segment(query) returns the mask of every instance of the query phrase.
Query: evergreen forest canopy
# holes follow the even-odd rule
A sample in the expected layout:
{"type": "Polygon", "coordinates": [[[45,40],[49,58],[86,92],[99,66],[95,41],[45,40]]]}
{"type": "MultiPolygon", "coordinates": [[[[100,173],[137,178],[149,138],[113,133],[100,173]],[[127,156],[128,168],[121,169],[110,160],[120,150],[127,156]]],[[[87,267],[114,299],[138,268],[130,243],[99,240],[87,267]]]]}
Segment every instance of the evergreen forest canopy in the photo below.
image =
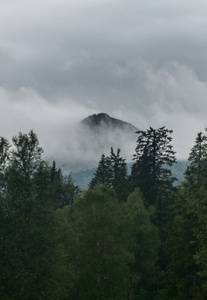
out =
{"type": "Polygon", "coordinates": [[[74,183],[70,175],[64,177],[61,170],[57,168],[55,161],[51,165],[42,159],[43,150],[39,145],[38,137],[32,130],[27,134],[20,133],[12,139],[12,143],[0,136],[0,299],[23,299],[98,300],[175,299],[207,299],[207,217],[207,138],[202,132],[198,133],[189,157],[189,165],[186,170],[183,182],[177,186],[173,185],[177,178],[172,176],[170,167],[177,162],[172,144],[171,131],[164,127],[157,129],[150,128],[145,131],[137,131],[138,137],[131,171],[128,175],[125,159],[121,155],[121,150],[112,148],[109,157],[102,154],[97,169],[86,191],[82,191],[74,183]]]}

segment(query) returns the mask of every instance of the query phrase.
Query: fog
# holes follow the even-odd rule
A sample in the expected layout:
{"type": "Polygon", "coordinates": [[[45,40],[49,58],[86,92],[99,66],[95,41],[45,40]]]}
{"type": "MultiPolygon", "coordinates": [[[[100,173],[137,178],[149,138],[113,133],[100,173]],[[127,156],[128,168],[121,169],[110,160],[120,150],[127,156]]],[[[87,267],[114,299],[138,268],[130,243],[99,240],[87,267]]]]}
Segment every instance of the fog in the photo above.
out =
{"type": "Polygon", "coordinates": [[[117,139],[114,147],[120,146],[123,156],[130,157],[134,152],[134,142],[127,141],[128,137],[118,133],[101,136],[99,141],[88,133],[82,133],[76,126],[83,119],[95,113],[105,112],[111,116],[130,123],[142,130],[152,127],[157,128],[164,126],[173,130],[173,144],[178,159],[187,158],[198,132],[203,131],[206,125],[207,96],[206,23],[207,3],[203,0],[194,1],[188,0],[167,2],[163,0],[156,1],[92,0],[47,0],[31,2],[24,0],[2,0],[0,6],[0,135],[10,139],[20,131],[25,133],[32,129],[36,132],[47,158],[66,161],[89,160],[97,159],[117,139]]]}

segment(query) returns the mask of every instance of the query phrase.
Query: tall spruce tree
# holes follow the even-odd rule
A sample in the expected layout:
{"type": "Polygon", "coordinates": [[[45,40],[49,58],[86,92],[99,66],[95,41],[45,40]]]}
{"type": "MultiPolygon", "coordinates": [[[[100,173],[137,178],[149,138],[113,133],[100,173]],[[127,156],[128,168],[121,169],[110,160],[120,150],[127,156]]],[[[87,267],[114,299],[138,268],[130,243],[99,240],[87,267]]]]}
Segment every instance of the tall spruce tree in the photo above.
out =
{"type": "Polygon", "coordinates": [[[55,160],[52,165],[52,166],[50,170],[51,188],[51,197],[53,200],[54,209],[61,208],[65,205],[64,194],[64,184],[63,182],[64,178],[62,172],[60,168],[57,169],[55,160]]]}
{"type": "Polygon", "coordinates": [[[185,173],[185,179],[182,189],[187,199],[188,209],[186,213],[188,215],[190,210],[192,217],[187,219],[192,221],[189,227],[192,233],[191,236],[191,240],[190,244],[194,246],[194,248],[190,247],[194,251],[191,251],[191,264],[194,264],[194,280],[199,288],[195,291],[198,292],[204,296],[204,298],[207,298],[207,274],[206,270],[207,254],[206,247],[207,249],[207,241],[206,237],[207,225],[206,219],[207,207],[207,139],[206,135],[201,132],[199,132],[196,138],[195,143],[191,151],[188,159],[190,163],[185,173]]]}
{"type": "MultiPolygon", "coordinates": [[[[173,130],[169,130],[164,127],[156,129],[150,128],[145,131],[137,131],[138,137],[137,142],[136,153],[134,156],[135,163],[132,165],[131,176],[130,175],[131,188],[139,187],[143,197],[145,207],[155,209],[154,222],[159,230],[159,235],[161,242],[160,246],[158,263],[160,270],[160,276],[166,269],[169,263],[169,252],[166,244],[166,240],[169,234],[170,230],[169,224],[173,217],[172,205],[174,200],[174,193],[175,187],[173,186],[174,178],[171,173],[170,167],[176,162],[175,153],[171,144],[172,139],[171,135],[173,130]]],[[[158,289],[162,289],[161,285],[158,289]]],[[[162,282],[161,278],[159,282],[162,282]]]]}
{"type": "Polygon", "coordinates": [[[193,148],[192,148],[188,159],[190,163],[185,173],[185,179],[179,188],[178,196],[175,202],[175,216],[171,228],[171,235],[168,240],[168,244],[171,254],[171,261],[168,270],[168,275],[169,281],[166,285],[169,290],[168,296],[173,297],[176,299],[207,299],[207,273],[206,271],[207,253],[206,249],[207,245],[206,235],[207,225],[206,219],[207,205],[207,190],[206,186],[207,180],[207,137],[200,132],[197,136],[193,148]]]}
{"type": "Polygon", "coordinates": [[[147,206],[153,205],[154,206],[158,205],[159,198],[161,191],[164,192],[172,188],[172,185],[175,179],[172,176],[170,168],[176,161],[175,157],[175,153],[171,144],[172,138],[171,136],[172,130],[169,130],[164,127],[158,129],[154,129],[151,127],[145,131],[137,131],[138,136],[137,141],[137,145],[135,149],[135,153],[133,158],[136,162],[132,165],[131,176],[132,187],[134,188],[138,186],[143,194],[147,206]]]}
{"type": "Polygon", "coordinates": [[[117,152],[116,154],[114,151],[112,146],[111,148],[111,153],[109,157],[110,165],[112,173],[111,184],[115,191],[119,202],[125,202],[129,193],[128,188],[128,181],[127,166],[124,158],[122,158],[120,154],[121,151],[118,147],[117,152]]]}

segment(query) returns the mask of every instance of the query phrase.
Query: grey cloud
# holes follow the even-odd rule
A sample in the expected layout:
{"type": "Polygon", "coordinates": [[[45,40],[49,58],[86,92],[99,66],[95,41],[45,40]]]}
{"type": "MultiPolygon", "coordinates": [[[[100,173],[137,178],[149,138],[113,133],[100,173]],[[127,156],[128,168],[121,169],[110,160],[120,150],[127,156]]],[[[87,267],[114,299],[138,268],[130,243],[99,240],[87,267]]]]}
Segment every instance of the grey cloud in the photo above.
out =
{"type": "MultiPolygon", "coordinates": [[[[81,119],[92,113],[102,111],[129,122],[142,129],[152,126],[158,127],[166,124],[175,131],[176,145],[184,145],[183,151],[180,146],[180,156],[187,152],[187,144],[190,148],[197,130],[202,130],[205,125],[207,68],[206,53],[207,43],[205,30],[207,22],[206,16],[207,2],[202,0],[196,1],[175,1],[111,0],[78,0],[74,1],[58,0],[36,0],[31,6],[31,1],[23,0],[2,0],[0,6],[0,101],[2,113],[2,124],[7,124],[9,134],[14,134],[14,129],[29,130],[31,126],[39,132],[41,140],[45,140],[47,150],[54,149],[54,153],[58,153],[58,147],[63,143],[66,132],[75,119],[81,119]],[[47,147],[52,139],[56,140],[55,147],[47,147]],[[181,135],[179,128],[185,128],[185,136],[181,135]],[[36,114],[30,117],[31,111],[36,114]],[[6,114],[10,117],[4,120],[6,114]]],[[[75,134],[71,129],[70,135],[75,140],[75,134]]],[[[65,144],[63,152],[67,155],[67,146],[65,144]]]]}

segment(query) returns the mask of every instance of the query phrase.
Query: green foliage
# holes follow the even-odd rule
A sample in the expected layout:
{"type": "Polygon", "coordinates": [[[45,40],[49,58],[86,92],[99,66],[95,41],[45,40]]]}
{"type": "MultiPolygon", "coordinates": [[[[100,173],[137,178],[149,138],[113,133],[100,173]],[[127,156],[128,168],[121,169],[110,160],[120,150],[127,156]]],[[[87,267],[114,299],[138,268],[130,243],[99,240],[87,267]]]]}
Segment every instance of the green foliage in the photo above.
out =
{"type": "Polygon", "coordinates": [[[145,131],[137,131],[138,137],[137,142],[136,153],[134,157],[135,162],[132,166],[130,178],[131,187],[132,191],[135,187],[139,187],[142,193],[144,202],[146,207],[149,208],[153,207],[155,210],[154,222],[159,229],[159,235],[162,242],[159,251],[159,265],[161,270],[165,270],[169,261],[169,252],[166,245],[166,239],[169,233],[169,224],[173,216],[172,206],[174,199],[175,188],[173,185],[175,178],[172,176],[170,168],[175,162],[175,153],[172,148],[171,142],[172,140],[171,136],[172,130],[169,130],[164,127],[157,129],[150,128],[145,131]]]}
{"type": "Polygon", "coordinates": [[[120,155],[120,149],[117,149],[117,153],[115,154],[113,149],[111,146],[111,152],[110,156],[106,157],[103,153],[101,159],[99,162],[98,167],[89,185],[90,188],[94,188],[95,186],[99,186],[103,184],[113,188],[115,191],[119,201],[121,202],[126,201],[129,192],[128,189],[128,183],[127,166],[125,160],[120,155]]]}
{"type": "Polygon", "coordinates": [[[119,149],[117,149],[117,153],[115,155],[113,148],[111,148],[111,154],[109,158],[110,165],[112,173],[112,175],[111,184],[115,191],[119,201],[122,202],[126,201],[129,193],[128,188],[128,183],[127,166],[125,160],[120,155],[121,150],[119,149]]]}
{"type": "Polygon", "coordinates": [[[70,176],[63,176],[61,169],[57,169],[55,161],[51,166],[41,158],[43,151],[33,130],[26,134],[20,133],[12,139],[12,144],[0,137],[0,299],[41,299],[58,299],[63,300],[72,299],[125,300],[129,299],[164,300],[207,299],[207,216],[207,138],[199,132],[189,157],[189,165],[185,173],[185,180],[178,188],[173,187],[174,179],[169,168],[174,164],[175,159],[171,144],[171,132],[164,127],[155,130],[151,128],[146,131],[139,131],[138,142],[134,162],[129,179],[125,161],[120,155],[120,149],[115,153],[112,147],[110,157],[102,156],[89,189],[82,194],[70,176]]]}
{"type": "Polygon", "coordinates": [[[20,131],[19,135],[12,138],[13,146],[14,146],[11,153],[12,153],[11,157],[12,167],[18,170],[21,175],[26,179],[31,178],[38,166],[41,160],[41,156],[43,152],[43,148],[39,147],[39,142],[36,134],[35,134],[32,129],[28,134],[22,134],[20,131]]]}
{"type": "Polygon", "coordinates": [[[68,299],[152,299],[154,295],[156,280],[156,270],[157,254],[159,243],[158,232],[156,228],[152,223],[150,214],[144,206],[139,189],[130,195],[126,203],[119,203],[112,188],[101,185],[102,186],[87,190],[76,202],[74,206],[65,208],[57,211],[58,226],[57,227],[57,236],[61,241],[58,246],[63,260],[61,280],[63,285],[62,289],[67,295],[68,299]]]}
{"type": "Polygon", "coordinates": [[[128,271],[128,254],[123,243],[121,229],[121,217],[120,210],[116,196],[113,190],[104,186],[100,186],[99,188],[89,189],[75,204],[71,213],[71,209],[67,209],[69,222],[67,232],[72,228],[72,232],[66,237],[63,243],[66,251],[68,251],[69,259],[67,265],[76,271],[76,275],[72,278],[74,287],[70,290],[70,299],[126,299],[127,291],[127,286],[126,275],[128,271]]]}
{"type": "Polygon", "coordinates": [[[0,195],[0,299],[57,299],[56,289],[58,281],[54,279],[56,274],[55,269],[59,263],[54,235],[54,209],[59,205],[65,205],[75,199],[76,191],[70,178],[65,180],[57,170],[58,180],[53,180],[51,174],[51,168],[42,160],[41,155],[43,151],[39,144],[36,134],[32,131],[27,134],[20,134],[12,139],[13,143],[10,151],[10,145],[5,139],[1,138],[0,153],[1,160],[0,195]],[[53,195],[51,191],[54,184],[61,187],[61,195],[64,201],[60,202],[58,193],[53,195]]]}
{"type": "Polygon", "coordinates": [[[174,206],[175,212],[175,216],[172,225],[171,237],[168,239],[168,243],[171,253],[171,261],[169,265],[168,272],[169,279],[167,285],[169,288],[169,294],[174,295],[175,299],[206,299],[207,295],[206,285],[207,279],[205,270],[206,268],[205,260],[206,252],[206,200],[206,180],[207,162],[206,158],[207,156],[206,137],[200,132],[197,136],[189,157],[190,164],[185,173],[185,180],[179,188],[179,193],[174,206]]]}
{"type": "Polygon", "coordinates": [[[197,136],[195,142],[195,144],[191,150],[191,152],[188,159],[190,161],[190,165],[188,166],[186,171],[185,174],[185,180],[184,184],[190,191],[195,192],[201,188],[205,187],[205,186],[207,182],[206,178],[207,168],[207,138],[201,131],[197,136]]]}
{"type": "Polygon", "coordinates": [[[124,206],[125,218],[127,233],[126,241],[127,241],[130,252],[133,256],[133,259],[130,265],[130,272],[129,283],[131,299],[153,299],[156,288],[157,273],[157,269],[158,251],[160,243],[159,238],[158,231],[156,227],[152,222],[150,212],[145,208],[140,191],[137,187],[134,192],[129,195],[127,202],[124,206]]]}
{"type": "Polygon", "coordinates": [[[166,166],[172,166],[175,162],[175,153],[172,149],[171,143],[172,139],[169,135],[173,132],[163,127],[156,129],[151,128],[145,131],[137,131],[138,137],[137,141],[136,154],[134,154],[134,160],[136,160],[135,164],[132,166],[131,177],[132,186],[135,187],[137,186],[140,187],[141,191],[148,206],[152,205],[156,205],[156,203],[160,194],[160,190],[165,191],[171,188],[173,183],[175,179],[171,175],[171,170],[166,166]]]}
{"type": "Polygon", "coordinates": [[[50,181],[50,197],[53,201],[54,209],[61,208],[65,207],[63,206],[73,205],[75,201],[76,197],[78,197],[79,196],[81,192],[80,188],[76,185],[74,185],[74,183],[70,175],[66,176],[63,176],[61,169],[57,169],[55,161],[53,161],[53,164],[49,171],[50,181]]]}
{"type": "Polygon", "coordinates": [[[172,226],[171,235],[168,240],[168,245],[170,249],[171,255],[171,261],[168,268],[168,285],[170,289],[170,294],[178,297],[174,299],[202,299],[202,290],[201,285],[198,274],[199,269],[195,262],[194,257],[198,249],[198,245],[195,230],[198,224],[197,208],[197,199],[190,197],[186,195],[186,191],[184,189],[180,194],[176,201],[175,208],[175,217],[172,226]]]}
{"type": "Polygon", "coordinates": [[[197,242],[197,246],[198,248],[196,254],[194,255],[195,263],[196,263],[198,268],[199,268],[198,275],[200,276],[202,287],[205,293],[206,296],[207,294],[207,270],[206,266],[207,262],[207,217],[206,219],[207,213],[207,193],[205,189],[205,193],[203,190],[202,197],[199,202],[198,209],[198,223],[195,229],[195,231],[197,242]]]}
{"type": "Polygon", "coordinates": [[[95,186],[99,186],[103,184],[106,185],[111,186],[111,182],[112,172],[110,165],[110,162],[107,156],[106,158],[104,154],[103,153],[99,162],[98,167],[95,173],[94,172],[94,176],[91,181],[89,185],[90,188],[94,188],[95,186]]]}
{"type": "Polygon", "coordinates": [[[32,130],[28,135],[19,134],[18,136],[13,138],[13,145],[9,160],[8,166],[4,170],[4,194],[1,199],[1,212],[4,222],[1,228],[1,260],[2,280],[1,284],[3,297],[7,299],[13,298],[18,299],[40,299],[43,292],[48,291],[49,279],[46,275],[50,267],[50,255],[51,251],[50,246],[52,242],[52,214],[43,200],[43,198],[36,197],[34,181],[34,177],[37,176],[39,167],[41,163],[41,156],[42,150],[39,146],[38,139],[32,130]]]}

